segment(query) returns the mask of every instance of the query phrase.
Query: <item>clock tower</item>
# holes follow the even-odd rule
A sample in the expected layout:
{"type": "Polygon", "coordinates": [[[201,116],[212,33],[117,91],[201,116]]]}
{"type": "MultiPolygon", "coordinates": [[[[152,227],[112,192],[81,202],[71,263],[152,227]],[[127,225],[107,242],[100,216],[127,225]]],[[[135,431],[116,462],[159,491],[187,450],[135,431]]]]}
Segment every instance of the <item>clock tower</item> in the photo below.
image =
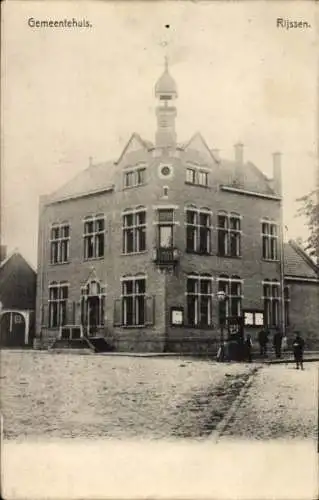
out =
{"type": "Polygon", "coordinates": [[[155,88],[155,96],[159,99],[159,103],[156,109],[157,123],[157,127],[155,141],[157,147],[163,147],[161,148],[176,146],[175,118],[177,113],[176,108],[174,105],[174,100],[178,97],[176,84],[169,72],[168,67],[168,61],[166,56],[165,61],[165,68],[163,73],[157,82],[155,88]]]}

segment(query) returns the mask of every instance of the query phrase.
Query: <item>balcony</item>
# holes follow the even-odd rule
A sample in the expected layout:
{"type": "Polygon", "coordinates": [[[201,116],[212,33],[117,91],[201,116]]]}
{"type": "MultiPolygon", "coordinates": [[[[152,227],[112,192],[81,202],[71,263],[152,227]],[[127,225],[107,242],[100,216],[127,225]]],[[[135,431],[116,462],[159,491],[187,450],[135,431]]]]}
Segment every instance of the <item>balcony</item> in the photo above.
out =
{"type": "Polygon", "coordinates": [[[154,248],[153,251],[153,261],[158,265],[164,266],[166,265],[170,266],[171,265],[176,265],[178,262],[180,258],[180,253],[178,249],[176,248],[154,248]]]}

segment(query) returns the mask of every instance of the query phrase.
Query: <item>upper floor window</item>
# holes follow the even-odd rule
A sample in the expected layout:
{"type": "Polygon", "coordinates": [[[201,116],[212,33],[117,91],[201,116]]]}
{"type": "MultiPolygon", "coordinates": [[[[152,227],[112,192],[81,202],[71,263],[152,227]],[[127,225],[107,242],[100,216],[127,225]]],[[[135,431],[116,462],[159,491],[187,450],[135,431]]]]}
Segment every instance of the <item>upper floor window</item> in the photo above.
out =
{"type": "Polygon", "coordinates": [[[278,232],[277,228],[278,228],[277,224],[263,220],[262,225],[262,255],[263,259],[272,260],[278,260],[278,248],[277,250],[278,244],[277,245],[278,238],[278,232]]]}
{"type": "Polygon", "coordinates": [[[208,172],[204,170],[192,168],[188,167],[186,170],[186,182],[191,184],[203,186],[208,186],[208,172]]]}
{"type": "Polygon", "coordinates": [[[68,289],[69,285],[64,282],[58,283],[54,282],[49,285],[49,327],[52,328],[62,326],[67,323],[67,309],[68,293],[68,289]]]}
{"type": "Polygon", "coordinates": [[[227,318],[232,317],[237,317],[241,316],[242,312],[242,281],[239,276],[235,276],[229,277],[226,275],[221,275],[218,280],[218,291],[223,291],[225,295],[225,299],[219,302],[219,320],[220,324],[224,324],[227,318]]]}
{"type": "Polygon", "coordinates": [[[100,258],[104,256],[105,230],[105,219],[104,215],[88,216],[84,222],[84,258],[89,259],[100,258]]]}
{"type": "Polygon", "coordinates": [[[146,290],[146,281],[145,277],[134,277],[130,278],[124,278],[122,282],[122,308],[123,315],[122,324],[126,326],[141,326],[145,324],[146,290]]]}
{"type": "Polygon", "coordinates": [[[176,224],[175,219],[175,213],[173,208],[159,208],[157,211],[157,247],[164,249],[172,249],[174,246],[174,225],[176,224]]]}
{"type": "Polygon", "coordinates": [[[232,214],[220,213],[218,216],[218,253],[220,256],[237,257],[241,255],[241,220],[240,216],[236,214],[232,214]]]}
{"type": "Polygon", "coordinates": [[[146,167],[141,167],[143,168],[139,168],[125,172],[124,173],[124,188],[126,188],[141,185],[145,183],[146,171],[146,167]]]}
{"type": "Polygon", "coordinates": [[[187,279],[187,287],[186,291],[187,301],[187,318],[189,326],[198,326],[207,327],[212,324],[212,299],[213,295],[212,290],[212,285],[213,277],[204,275],[199,276],[191,275],[187,279]]]}
{"type": "Polygon", "coordinates": [[[127,254],[132,253],[141,252],[146,250],[146,211],[144,207],[141,207],[134,210],[129,210],[123,214],[122,218],[123,222],[122,230],[123,236],[123,253],[127,254]]]}
{"type": "Polygon", "coordinates": [[[186,250],[189,252],[205,254],[209,254],[211,251],[211,222],[212,214],[210,210],[206,209],[186,208],[186,250]]]}
{"type": "Polygon", "coordinates": [[[279,317],[280,295],[280,283],[276,280],[272,281],[268,280],[263,281],[263,291],[264,311],[264,315],[265,325],[269,327],[277,327],[279,324],[279,317]]]}
{"type": "Polygon", "coordinates": [[[55,224],[51,227],[50,240],[50,260],[51,264],[65,263],[69,261],[70,234],[70,226],[66,222],[61,224],[55,224]]]}

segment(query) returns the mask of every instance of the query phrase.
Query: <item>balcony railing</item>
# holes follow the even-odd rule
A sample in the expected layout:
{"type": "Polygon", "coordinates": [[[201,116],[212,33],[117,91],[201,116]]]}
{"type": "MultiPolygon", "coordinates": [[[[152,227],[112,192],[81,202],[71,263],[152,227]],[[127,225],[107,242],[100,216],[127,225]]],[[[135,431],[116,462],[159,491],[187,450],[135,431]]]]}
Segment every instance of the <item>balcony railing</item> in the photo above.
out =
{"type": "Polygon", "coordinates": [[[159,248],[154,248],[153,253],[153,260],[156,264],[163,265],[170,265],[175,264],[179,261],[180,257],[179,249],[175,248],[163,248],[157,247],[159,248]]]}

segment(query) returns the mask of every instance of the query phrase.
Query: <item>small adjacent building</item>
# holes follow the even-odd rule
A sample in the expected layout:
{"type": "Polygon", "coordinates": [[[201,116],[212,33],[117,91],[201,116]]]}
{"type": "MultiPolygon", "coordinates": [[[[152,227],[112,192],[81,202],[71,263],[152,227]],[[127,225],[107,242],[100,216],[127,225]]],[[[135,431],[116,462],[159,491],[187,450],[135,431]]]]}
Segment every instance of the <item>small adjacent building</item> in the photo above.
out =
{"type": "MultiPolygon", "coordinates": [[[[200,132],[183,142],[178,141],[175,126],[178,90],[167,66],[155,86],[157,128],[154,141],[146,140],[134,132],[119,157],[105,163],[93,164],[55,192],[40,199],[36,325],[37,339],[47,346],[61,334],[61,325],[81,325],[84,336],[104,336],[116,351],[162,351],[215,352],[225,328],[233,318],[244,318],[246,327],[254,337],[263,326],[285,330],[288,316],[285,306],[285,293],[290,292],[289,322],[297,324],[296,299],[299,284],[312,290],[309,280],[296,280],[288,274],[284,281],[284,261],[283,257],[281,155],[276,152],[272,158],[273,175],[268,179],[254,163],[248,160],[242,144],[235,144],[233,158],[222,158],[217,149],[208,145],[200,132]]],[[[291,252],[297,251],[290,245],[291,252]]]]}
{"type": "Polygon", "coordinates": [[[319,269],[313,261],[296,242],[291,241],[284,244],[284,280],[285,286],[284,290],[285,310],[285,319],[287,336],[292,338],[294,331],[299,331],[306,341],[306,345],[308,349],[319,350],[319,269]]]}
{"type": "Polygon", "coordinates": [[[34,319],[36,296],[36,272],[33,268],[17,250],[6,256],[6,247],[1,245],[0,250],[0,347],[31,347],[33,343],[35,325],[34,319]]]}

